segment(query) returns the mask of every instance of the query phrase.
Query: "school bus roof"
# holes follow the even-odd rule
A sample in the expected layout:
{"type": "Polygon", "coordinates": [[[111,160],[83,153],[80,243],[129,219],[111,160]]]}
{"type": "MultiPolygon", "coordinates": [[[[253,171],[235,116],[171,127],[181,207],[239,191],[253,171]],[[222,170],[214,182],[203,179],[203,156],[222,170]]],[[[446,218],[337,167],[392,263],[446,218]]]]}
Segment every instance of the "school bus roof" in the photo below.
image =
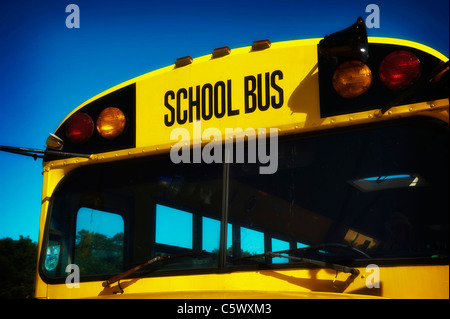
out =
{"type": "MultiPolygon", "coordinates": [[[[171,140],[171,133],[176,128],[184,128],[190,133],[192,143],[194,135],[194,121],[200,120],[201,131],[211,128],[217,128],[225,136],[225,128],[277,128],[280,135],[358,124],[420,114],[438,117],[448,122],[448,107],[448,97],[410,103],[394,107],[385,114],[376,113],[383,106],[360,108],[331,116],[321,113],[321,103],[319,91],[319,63],[318,44],[321,39],[307,39],[273,43],[266,41],[266,47],[256,49],[251,46],[234,49],[222,56],[216,58],[211,54],[187,60],[187,65],[181,66],[173,65],[156,70],[126,81],[93,97],[72,111],[56,130],[56,135],[62,134],[64,123],[72,114],[79,112],[94,103],[126,88],[132,88],[135,92],[133,120],[133,142],[117,149],[151,147],[155,150],[166,150],[177,141],[171,140]]],[[[448,61],[447,57],[433,49],[421,44],[405,40],[369,37],[369,45],[378,44],[412,49],[428,55],[438,61],[448,61]]],[[[111,106],[122,107],[110,98],[103,107],[111,106]]],[[[109,151],[105,149],[91,154],[109,151]]]]}

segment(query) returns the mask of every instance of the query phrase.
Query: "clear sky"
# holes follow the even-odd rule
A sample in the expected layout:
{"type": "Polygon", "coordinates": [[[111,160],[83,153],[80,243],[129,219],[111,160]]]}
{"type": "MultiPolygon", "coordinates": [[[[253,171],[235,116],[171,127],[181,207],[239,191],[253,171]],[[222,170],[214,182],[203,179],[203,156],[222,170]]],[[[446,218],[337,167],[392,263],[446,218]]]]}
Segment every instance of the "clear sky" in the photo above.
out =
{"type": "MultiPolygon", "coordinates": [[[[45,148],[46,138],[73,109],[91,97],[115,85],[142,74],[174,63],[176,58],[188,55],[195,57],[210,54],[214,48],[228,45],[231,49],[251,45],[253,41],[268,38],[273,42],[320,37],[351,25],[358,16],[367,17],[366,6],[372,3],[377,4],[380,10],[380,28],[367,29],[369,36],[380,36],[406,39],[422,43],[436,49],[448,57],[449,53],[449,0],[415,1],[372,0],[368,1],[232,0],[227,1],[117,0],[0,0],[0,145],[45,148]],[[80,10],[80,28],[66,28],[66,7],[72,3],[77,4],[80,10]]],[[[42,161],[0,152],[0,238],[9,237],[17,240],[21,234],[37,241],[38,235],[42,182],[42,161]]]]}

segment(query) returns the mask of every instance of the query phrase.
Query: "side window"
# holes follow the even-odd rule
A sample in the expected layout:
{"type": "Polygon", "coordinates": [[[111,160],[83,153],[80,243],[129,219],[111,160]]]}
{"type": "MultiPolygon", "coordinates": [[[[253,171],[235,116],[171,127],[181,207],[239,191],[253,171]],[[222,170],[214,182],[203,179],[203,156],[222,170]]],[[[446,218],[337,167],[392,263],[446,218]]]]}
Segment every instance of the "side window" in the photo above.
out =
{"type": "Polygon", "coordinates": [[[220,232],[221,224],[219,220],[213,219],[206,217],[202,217],[202,249],[208,252],[212,252],[219,253],[220,237],[220,232]]]}
{"type": "MultiPolygon", "coordinates": [[[[281,240],[274,238],[271,239],[272,251],[276,252],[277,251],[289,250],[290,248],[289,242],[281,240]]],[[[284,263],[288,262],[288,258],[276,257],[272,259],[272,263],[284,263]]],[[[286,256],[288,255],[286,254],[281,254],[286,256]]]]}
{"type": "Polygon", "coordinates": [[[241,226],[241,251],[242,257],[259,254],[264,254],[264,233],[247,228],[241,226]]]}
{"type": "Polygon", "coordinates": [[[85,276],[101,274],[110,274],[122,271],[123,266],[124,244],[124,223],[123,219],[120,215],[88,208],[82,206],[77,213],[74,261],[80,269],[80,275],[85,276]]]}
{"type": "MultiPolygon", "coordinates": [[[[202,217],[202,249],[208,252],[212,252],[218,254],[219,251],[220,241],[221,222],[218,220],[206,217],[202,217]]],[[[228,223],[227,230],[227,255],[232,255],[232,225],[228,223]]]]}
{"type": "Polygon", "coordinates": [[[157,244],[161,244],[178,247],[189,249],[193,249],[193,217],[191,213],[176,209],[161,205],[156,205],[156,226],[155,241],[157,244]]]}

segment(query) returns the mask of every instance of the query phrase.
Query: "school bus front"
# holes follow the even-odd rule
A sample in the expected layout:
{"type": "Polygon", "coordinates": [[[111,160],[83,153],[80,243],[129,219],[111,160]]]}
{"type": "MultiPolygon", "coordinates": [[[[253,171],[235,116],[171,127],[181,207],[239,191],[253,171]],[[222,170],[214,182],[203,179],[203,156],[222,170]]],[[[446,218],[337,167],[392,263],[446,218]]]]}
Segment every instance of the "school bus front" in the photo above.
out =
{"type": "Polygon", "coordinates": [[[448,298],[448,83],[448,58],[430,48],[410,41],[382,38],[367,38],[360,20],[343,34],[339,33],[318,39],[272,43],[268,40],[255,41],[252,46],[237,49],[219,48],[209,55],[194,59],[186,57],[177,60],[175,64],[128,81],[94,97],[77,108],[63,121],[48,144],[65,154],[64,158],[53,153],[44,159],[44,178],[36,291],[36,298],[368,298],[448,298]]]}

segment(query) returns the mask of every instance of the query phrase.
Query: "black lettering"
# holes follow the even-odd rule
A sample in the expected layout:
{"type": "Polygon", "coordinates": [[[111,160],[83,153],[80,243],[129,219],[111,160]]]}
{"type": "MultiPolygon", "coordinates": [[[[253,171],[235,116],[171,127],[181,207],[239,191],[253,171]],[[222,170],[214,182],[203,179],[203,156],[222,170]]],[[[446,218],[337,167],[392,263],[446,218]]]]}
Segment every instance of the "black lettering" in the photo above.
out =
{"type": "Polygon", "coordinates": [[[227,115],[230,116],[239,115],[239,110],[233,110],[232,107],[232,93],[231,88],[232,90],[231,81],[232,80],[228,80],[227,83],[227,115]]]}
{"type": "Polygon", "coordinates": [[[193,96],[193,87],[189,87],[189,122],[192,123],[193,121],[193,107],[196,107],[196,120],[200,120],[200,85],[196,86],[196,98],[194,101],[193,96]]]}
{"type": "Polygon", "coordinates": [[[202,88],[202,119],[205,120],[209,120],[212,118],[213,114],[213,88],[211,84],[207,83],[202,88]],[[206,99],[206,95],[208,95],[208,99],[206,99]]]}
{"type": "Polygon", "coordinates": [[[272,73],[271,78],[271,84],[272,88],[276,90],[278,93],[278,104],[276,101],[276,96],[272,96],[271,99],[271,103],[273,108],[276,109],[280,108],[283,105],[284,101],[284,93],[282,88],[276,84],[275,77],[278,76],[279,80],[283,80],[283,74],[281,70],[277,70],[272,73]]]}
{"type": "Polygon", "coordinates": [[[224,81],[220,81],[215,84],[214,89],[214,113],[216,118],[221,118],[225,115],[226,111],[226,106],[225,108],[226,100],[225,102],[226,97],[226,93],[225,91],[226,89],[224,81]],[[220,89],[221,94],[221,99],[220,103],[221,105],[221,109],[219,112],[219,90],[220,89]]]}
{"type": "Polygon", "coordinates": [[[254,93],[256,89],[256,78],[253,76],[246,76],[244,79],[244,92],[245,104],[244,102],[245,108],[245,113],[251,113],[255,111],[256,110],[257,98],[255,93],[254,93]],[[250,103],[250,97],[252,101],[251,105],[250,103]],[[251,89],[249,85],[249,84],[251,84],[251,89]]]}
{"type": "Polygon", "coordinates": [[[263,111],[267,110],[270,106],[270,73],[268,72],[266,73],[265,74],[265,104],[263,104],[263,92],[262,85],[263,87],[262,78],[262,74],[258,74],[257,77],[257,84],[258,104],[258,108],[262,111],[263,111]]]}
{"type": "Polygon", "coordinates": [[[184,99],[188,98],[187,97],[187,90],[183,88],[182,88],[177,91],[177,106],[176,110],[177,114],[177,123],[180,124],[185,124],[188,118],[187,114],[187,110],[183,110],[183,118],[181,118],[181,95],[184,95],[184,99]]]}
{"type": "Polygon", "coordinates": [[[170,120],[169,118],[169,114],[165,114],[164,117],[164,121],[165,125],[169,127],[173,125],[175,121],[175,110],[169,103],[169,97],[170,97],[172,101],[175,97],[175,93],[172,91],[167,91],[164,97],[164,101],[165,107],[169,110],[170,114],[170,120]]]}

